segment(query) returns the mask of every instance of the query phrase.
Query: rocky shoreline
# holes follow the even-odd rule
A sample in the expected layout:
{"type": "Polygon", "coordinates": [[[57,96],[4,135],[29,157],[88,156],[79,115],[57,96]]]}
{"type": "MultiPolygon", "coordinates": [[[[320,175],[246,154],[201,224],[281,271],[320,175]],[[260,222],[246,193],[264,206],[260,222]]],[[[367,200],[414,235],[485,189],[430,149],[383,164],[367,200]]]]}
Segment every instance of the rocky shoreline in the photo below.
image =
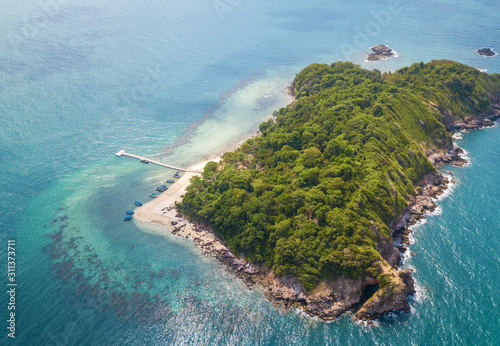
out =
{"type": "MultiPolygon", "coordinates": [[[[449,171],[450,177],[445,177],[438,172],[425,176],[416,188],[416,196],[408,201],[410,205],[405,208],[397,222],[391,226],[395,240],[395,245],[402,254],[406,252],[410,243],[409,237],[412,232],[411,227],[431,213],[439,206],[434,201],[454,182],[449,171]]],[[[439,167],[448,164],[461,167],[469,162],[463,158],[463,149],[455,145],[445,153],[433,153],[427,157],[435,167],[439,167]]],[[[465,131],[481,129],[486,127],[490,127],[495,125],[494,121],[500,117],[500,111],[495,113],[486,118],[473,118],[450,124],[447,127],[448,130],[459,131],[465,131]]],[[[499,110],[495,106],[493,110],[499,110]]]]}
{"type": "MultiPolygon", "coordinates": [[[[412,231],[411,227],[417,223],[435,210],[438,206],[435,202],[438,197],[454,183],[450,172],[450,177],[445,177],[439,172],[427,174],[416,187],[416,197],[411,197],[408,201],[409,205],[403,210],[399,219],[390,227],[393,232],[395,244],[402,254],[406,252],[410,243],[409,237],[412,231]]],[[[429,158],[436,167],[446,164],[450,164],[454,166],[462,166],[468,162],[460,155],[464,152],[460,147],[455,147],[453,151],[441,154],[432,154],[429,158]]]]}
{"type": "MultiPolygon", "coordinates": [[[[384,244],[380,251],[387,262],[379,262],[383,273],[391,277],[391,287],[380,288],[377,278],[368,276],[354,280],[342,277],[323,282],[311,292],[307,292],[296,278],[291,275],[283,277],[276,277],[271,270],[248,262],[243,256],[236,257],[215,233],[208,227],[191,223],[180,214],[176,214],[176,220],[171,223],[172,233],[184,237],[182,230],[187,224],[201,236],[189,236],[200,248],[205,255],[214,257],[236,277],[240,279],[250,288],[259,287],[270,301],[280,306],[299,309],[311,316],[316,316],[325,321],[333,320],[347,312],[353,312],[355,318],[370,323],[372,319],[382,316],[392,311],[409,312],[410,308],[406,298],[415,293],[411,269],[396,270],[402,263],[402,253],[406,252],[410,243],[411,226],[415,224],[437,208],[436,198],[445,191],[453,180],[436,172],[426,175],[415,188],[416,195],[408,199],[408,205],[403,211],[398,219],[389,225],[393,235],[390,244],[384,244]],[[203,240],[208,232],[214,241],[207,242],[203,240]]],[[[446,152],[438,151],[428,153],[428,158],[436,168],[447,163],[461,167],[468,162],[461,156],[464,151],[453,144],[446,152]]],[[[493,112],[484,118],[477,117],[459,122],[445,124],[448,130],[470,130],[494,125],[493,121],[500,116],[500,109],[496,103],[493,112]]]]}

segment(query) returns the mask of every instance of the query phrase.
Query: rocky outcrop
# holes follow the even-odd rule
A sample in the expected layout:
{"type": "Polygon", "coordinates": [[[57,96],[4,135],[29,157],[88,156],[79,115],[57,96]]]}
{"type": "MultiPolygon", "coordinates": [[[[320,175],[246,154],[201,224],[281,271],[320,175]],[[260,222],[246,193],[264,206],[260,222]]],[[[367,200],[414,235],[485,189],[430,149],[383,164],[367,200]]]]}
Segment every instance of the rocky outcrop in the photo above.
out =
{"type": "MultiPolygon", "coordinates": [[[[434,166],[440,166],[444,164],[450,164],[456,166],[461,166],[468,162],[460,155],[463,154],[463,149],[453,145],[451,149],[445,152],[435,152],[428,155],[428,158],[434,166]]],[[[437,185],[442,184],[438,180],[437,185]]],[[[442,179],[437,177],[433,179],[437,179],[439,180],[442,179]]]]}
{"type": "MultiPolygon", "coordinates": [[[[386,242],[382,241],[377,244],[377,250],[381,255],[387,262],[388,264],[396,268],[399,265],[400,261],[400,253],[396,247],[394,245],[394,240],[392,234],[390,234],[390,238],[386,242]]],[[[381,233],[380,235],[380,239],[383,239],[381,233]]]]}
{"type": "Polygon", "coordinates": [[[296,82],[292,81],[287,88],[288,94],[289,95],[295,98],[296,92],[297,92],[296,88],[295,83],[296,82]]]}
{"type": "MultiPolygon", "coordinates": [[[[368,276],[351,279],[340,277],[333,280],[326,280],[320,283],[317,288],[309,292],[304,289],[299,280],[292,275],[277,278],[271,270],[251,264],[242,257],[236,257],[228,249],[210,252],[237,277],[241,279],[250,287],[257,285],[264,288],[264,293],[268,299],[287,308],[293,307],[302,310],[312,316],[316,316],[324,320],[332,320],[349,311],[358,311],[361,319],[369,319],[370,313],[375,312],[372,317],[377,317],[392,311],[408,311],[409,307],[405,297],[413,292],[413,283],[410,271],[405,270],[399,272],[385,261],[379,262],[383,272],[390,274],[389,281],[392,289],[388,291],[377,290],[382,284],[378,278],[368,276]]],[[[400,253],[393,246],[396,254],[400,253]]]]}
{"type": "Polygon", "coordinates": [[[410,270],[398,271],[384,261],[380,261],[380,266],[387,282],[379,282],[379,279],[370,276],[348,279],[341,277],[334,280],[325,280],[316,288],[310,292],[306,292],[298,280],[292,276],[287,276],[283,278],[274,278],[271,273],[267,273],[268,284],[266,294],[271,300],[282,302],[285,307],[293,307],[298,308],[312,316],[316,316],[324,320],[333,320],[348,311],[356,311],[356,317],[365,320],[375,318],[393,311],[400,311],[409,312],[409,305],[405,297],[414,293],[413,281],[410,270]]]}
{"type": "MultiPolygon", "coordinates": [[[[460,121],[453,124],[453,129],[457,129],[470,130],[479,129],[485,127],[493,126],[494,124],[493,120],[490,118],[472,118],[474,119],[460,121]]],[[[497,119],[499,114],[498,114],[492,118],[497,119]]]]}
{"type": "Polygon", "coordinates": [[[448,178],[444,178],[440,173],[436,172],[435,173],[427,174],[416,187],[415,191],[416,195],[415,197],[411,196],[407,197],[408,206],[404,209],[398,219],[392,222],[389,226],[395,237],[398,235],[398,231],[402,230],[415,223],[419,220],[424,217],[426,213],[433,211],[437,206],[434,202],[434,199],[438,196],[445,190],[448,183],[448,178]]]}
{"type": "Polygon", "coordinates": [[[324,320],[333,320],[347,311],[352,310],[356,305],[360,303],[364,289],[373,280],[363,280],[360,278],[354,280],[341,277],[335,280],[323,282],[307,296],[305,303],[302,308],[305,312],[313,316],[317,316],[324,320]]]}
{"type": "Polygon", "coordinates": [[[440,113],[442,122],[448,131],[465,130],[478,129],[495,125],[493,121],[500,117],[500,91],[495,94],[489,95],[490,103],[490,107],[486,111],[481,114],[472,115],[463,119],[457,120],[457,117],[437,104],[429,101],[429,105],[434,109],[440,113]]]}
{"type": "Polygon", "coordinates": [[[355,317],[362,320],[369,320],[386,314],[391,311],[402,312],[410,312],[410,307],[406,297],[415,293],[413,279],[410,270],[406,269],[405,270],[397,271],[393,268],[389,266],[383,266],[383,274],[392,279],[389,283],[384,283],[385,286],[379,288],[371,298],[361,306],[355,314],[355,317]]]}
{"type": "Polygon", "coordinates": [[[487,57],[491,57],[496,55],[497,54],[493,49],[488,47],[486,47],[479,49],[475,50],[479,55],[487,57]]]}
{"type": "Polygon", "coordinates": [[[396,54],[392,49],[387,46],[380,44],[379,45],[369,48],[373,51],[367,57],[368,62],[369,61],[373,61],[384,60],[396,56],[396,54]]]}
{"type": "MultiPolygon", "coordinates": [[[[403,253],[406,251],[410,242],[409,236],[411,232],[410,226],[415,224],[437,208],[437,204],[435,202],[436,198],[444,192],[452,181],[450,178],[444,177],[438,172],[427,174],[417,186],[415,190],[416,196],[412,196],[408,197],[408,206],[404,209],[399,218],[390,225],[390,228],[393,232],[393,236],[395,240],[395,246],[403,253]]],[[[456,165],[463,165],[462,161],[458,161],[456,165]]]]}

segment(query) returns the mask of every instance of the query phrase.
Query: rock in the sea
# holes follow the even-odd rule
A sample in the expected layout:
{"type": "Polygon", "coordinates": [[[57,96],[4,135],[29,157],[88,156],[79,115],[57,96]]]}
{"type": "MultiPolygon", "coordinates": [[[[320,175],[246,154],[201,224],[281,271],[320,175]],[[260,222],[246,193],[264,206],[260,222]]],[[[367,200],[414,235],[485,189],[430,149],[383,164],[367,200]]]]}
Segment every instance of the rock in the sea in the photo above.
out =
{"type": "Polygon", "coordinates": [[[497,54],[493,49],[486,47],[483,48],[475,50],[479,55],[489,57],[495,56],[497,54]]]}
{"type": "Polygon", "coordinates": [[[397,271],[385,265],[384,270],[384,274],[392,280],[384,287],[380,287],[375,293],[355,314],[356,318],[363,320],[372,319],[386,314],[391,311],[398,311],[409,312],[410,308],[406,298],[415,293],[413,279],[411,274],[411,270],[405,269],[401,271],[397,271]]]}
{"type": "Polygon", "coordinates": [[[374,61],[383,60],[394,57],[396,55],[394,51],[390,48],[387,46],[380,44],[379,45],[369,48],[371,49],[373,53],[369,54],[367,58],[368,61],[374,61]]]}

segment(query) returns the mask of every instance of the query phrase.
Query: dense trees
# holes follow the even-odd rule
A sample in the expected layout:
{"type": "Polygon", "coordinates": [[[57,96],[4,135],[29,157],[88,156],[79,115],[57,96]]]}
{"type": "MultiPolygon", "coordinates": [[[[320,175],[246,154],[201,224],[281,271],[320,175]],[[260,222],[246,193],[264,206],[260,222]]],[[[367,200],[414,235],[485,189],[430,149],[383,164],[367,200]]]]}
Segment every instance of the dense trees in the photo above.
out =
{"type": "Polygon", "coordinates": [[[251,261],[263,263],[280,275],[290,273],[298,277],[307,289],[315,287],[321,279],[342,275],[352,278],[369,274],[375,277],[381,273],[379,265],[381,243],[390,241],[389,224],[398,217],[407,203],[406,197],[414,194],[414,184],[434,168],[426,157],[426,151],[444,149],[452,142],[442,122],[444,117],[462,117],[486,111],[491,103],[490,97],[498,92],[500,75],[488,75],[470,67],[450,61],[434,61],[428,64],[418,63],[392,73],[365,70],[351,63],[313,64],[299,73],[294,82],[297,101],[275,113],[272,119],[260,125],[261,136],[250,139],[234,152],[225,153],[221,164],[209,163],[200,178],[195,178],[178,209],[191,219],[209,225],[237,255],[242,253],[251,261]]]}

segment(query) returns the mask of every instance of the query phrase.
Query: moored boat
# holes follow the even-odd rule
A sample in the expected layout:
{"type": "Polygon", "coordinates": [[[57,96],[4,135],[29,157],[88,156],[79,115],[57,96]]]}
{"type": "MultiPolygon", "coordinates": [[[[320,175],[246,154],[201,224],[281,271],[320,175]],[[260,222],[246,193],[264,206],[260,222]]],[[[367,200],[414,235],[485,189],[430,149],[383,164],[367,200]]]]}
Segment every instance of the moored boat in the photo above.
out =
{"type": "Polygon", "coordinates": [[[142,207],[142,203],[137,201],[134,202],[135,205],[140,207],[141,205],[142,207]]]}
{"type": "Polygon", "coordinates": [[[156,190],[160,192],[166,191],[168,188],[166,185],[161,185],[157,187],[156,190]]]}
{"type": "Polygon", "coordinates": [[[180,178],[181,177],[179,173],[180,172],[175,172],[177,173],[173,174],[173,177],[176,178],[180,178]]]}
{"type": "Polygon", "coordinates": [[[124,221],[128,221],[132,220],[132,216],[126,216],[124,219],[124,221]]]}
{"type": "Polygon", "coordinates": [[[149,196],[153,198],[157,198],[159,196],[155,193],[150,193],[149,196]]]}
{"type": "Polygon", "coordinates": [[[133,215],[134,213],[134,211],[127,211],[126,214],[129,215],[133,215]]]}
{"type": "Polygon", "coordinates": [[[169,179],[165,182],[169,183],[173,183],[176,182],[172,179],[169,179]]]}
{"type": "Polygon", "coordinates": [[[147,164],[149,164],[149,161],[145,159],[141,159],[140,162],[147,164]]]}

